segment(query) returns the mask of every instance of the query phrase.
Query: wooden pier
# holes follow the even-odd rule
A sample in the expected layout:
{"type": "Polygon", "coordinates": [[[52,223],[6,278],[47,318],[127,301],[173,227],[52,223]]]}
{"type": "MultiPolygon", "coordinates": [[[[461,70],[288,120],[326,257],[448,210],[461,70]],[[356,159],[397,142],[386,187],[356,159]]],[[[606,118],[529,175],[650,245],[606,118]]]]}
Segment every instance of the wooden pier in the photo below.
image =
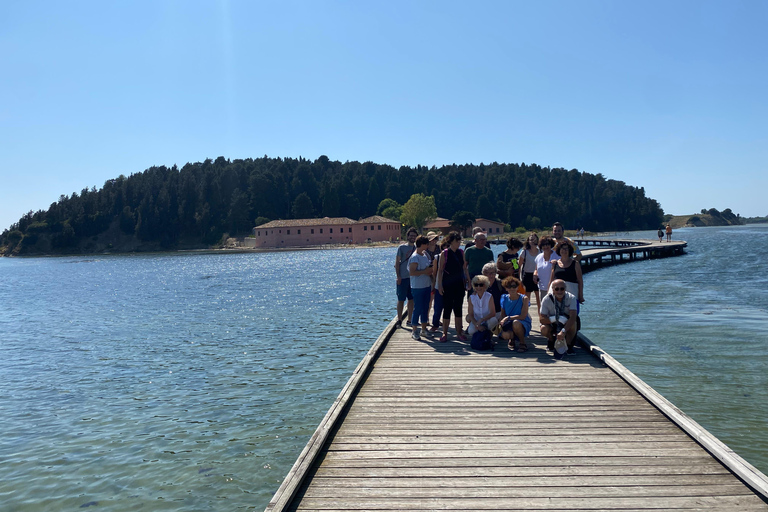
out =
{"type": "Polygon", "coordinates": [[[493,352],[478,352],[456,339],[452,328],[446,344],[423,335],[421,341],[412,340],[410,330],[392,320],[358,366],[268,506],[266,510],[580,510],[671,510],[768,511],[768,479],[581,334],[578,352],[557,361],[549,354],[535,318],[528,353],[516,353],[499,343],[493,352]]]}

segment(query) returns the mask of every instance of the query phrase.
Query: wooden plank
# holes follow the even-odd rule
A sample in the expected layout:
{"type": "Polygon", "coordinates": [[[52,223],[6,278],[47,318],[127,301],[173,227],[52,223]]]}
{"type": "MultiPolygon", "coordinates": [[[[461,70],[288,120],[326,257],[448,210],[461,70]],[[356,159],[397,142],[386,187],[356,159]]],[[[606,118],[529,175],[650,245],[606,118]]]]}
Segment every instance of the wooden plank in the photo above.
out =
{"type": "Polygon", "coordinates": [[[411,477],[434,477],[449,478],[475,476],[489,477],[518,477],[522,476],[538,478],[549,477],[570,477],[581,480],[598,476],[614,476],[633,477],[650,476],[667,478],[671,476],[681,476],[718,475],[735,478],[732,474],[720,464],[704,458],[695,465],[609,465],[578,466],[574,465],[550,465],[543,462],[538,465],[519,466],[505,465],[498,466],[448,467],[356,467],[323,465],[316,471],[315,478],[377,478],[381,479],[411,477]]]}
{"type": "MultiPolygon", "coordinates": [[[[334,499],[355,498],[375,499],[380,498],[408,499],[413,498],[465,499],[470,498],[511,498],[520,499],[541,497],[542,490],[540,485],[532,485],[531,480],[526,487],[511,486],[503,487],[474,485],[433,487],[419,486],[418,482],[424,479],[414,479],[413,486],[403,487],[359,487],[354,485],[336,486],[311,486],[304,495],[304,499],[313,498],[330,498],[334,499]]],[[[660,485],[641,486],[637,485],[621,485],[590,486],[584,484],[573,486],[562,486],[554,487],[545,482],[552,495],[574,499],[585,498],[617,498],[640,497],[700,497],[739,496],[754,497],[753,493],[745,486],[736,480],[737,484],[664,486],[660,485]]]]}
{"type": "Polygon", "coordinates": [[[731,511],[748,512],[754,510],[765,510],[765,503],[755,496],[679,497],[668,496],[623,498],[619,497],[600,497],[580,498],[559,496],[552,492],[550,497],[516,499],[512,502],[503,498],[455,498],[451,499],[429,498],[345,498],[305,498],[296,510],[412,510],[417,511],[440,510],[493,510],[497,511],[510,510],[588,510],[592,511],[601,510],[702,510],[731,511]]]}
{"type": "MultiPolygon", "coordinates": [[[[327,474],[315,474],[312,487],[338,487],[341,479],[344,488],[385,488],[389,489],[408,488],[456,488],[456,489],[501,487],[506,488],[524,488],[528,491],[538,483],[539,479],[546,478],[546,485],[551,488],[582,487],[592,489],[596,487],[657,487],[655,493],[668,486],[684,487],[683,492],[703,494],[694,487],[704,487],[729,485],[728,494],[748,495],[752,492],[730,473],[671,475],[647,475],[635,474],[629,479],[626,474],[606,475],[591,475],[587,478],[578,474],[567,476],[542,475],[534,471],[527,474],[507,475],[469,475],[462,473],[449,476],[437,474],[433,475],[395,476],[386,477],[374,476],[327,474]]],[[[715,495],[722,494],[725,488],[717,488],[715,495]]],[[[535,494],[540,495],[540,489],[535,494]]]]}

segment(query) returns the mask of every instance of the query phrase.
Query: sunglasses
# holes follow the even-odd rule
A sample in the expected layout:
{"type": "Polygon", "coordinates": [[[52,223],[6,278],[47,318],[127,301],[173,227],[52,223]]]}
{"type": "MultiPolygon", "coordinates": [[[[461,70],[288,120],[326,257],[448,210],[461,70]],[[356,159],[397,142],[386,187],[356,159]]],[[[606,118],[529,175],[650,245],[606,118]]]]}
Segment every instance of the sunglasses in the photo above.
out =
{"type": "Polygon", "coordinates": [[[556,291],[564,291],[567,289],[564,287],[553,287],[553,290],[556,291]]]}
{"type": "Polygon", "coordinates": [[[473,287],[483,287],[486,286],[482,283],[475,283],[474,282],[473,287]]]}

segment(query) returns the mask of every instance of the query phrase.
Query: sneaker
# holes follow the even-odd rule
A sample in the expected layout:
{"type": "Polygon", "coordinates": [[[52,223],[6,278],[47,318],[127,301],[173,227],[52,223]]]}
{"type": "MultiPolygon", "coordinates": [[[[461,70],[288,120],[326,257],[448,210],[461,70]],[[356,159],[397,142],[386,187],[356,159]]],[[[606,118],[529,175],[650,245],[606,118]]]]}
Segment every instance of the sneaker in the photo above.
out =
{"type": "Polygon", "coordinates": [[[406,321],[406,326],[412,326],[412,323],[410,319],[406,321]]]}
{"type": "Polygon", "coordinates": [[[419,340],[421,339],[419,333],[420,328],[413,328],[412,333],[412,338],[415,340],[419,340]]]}

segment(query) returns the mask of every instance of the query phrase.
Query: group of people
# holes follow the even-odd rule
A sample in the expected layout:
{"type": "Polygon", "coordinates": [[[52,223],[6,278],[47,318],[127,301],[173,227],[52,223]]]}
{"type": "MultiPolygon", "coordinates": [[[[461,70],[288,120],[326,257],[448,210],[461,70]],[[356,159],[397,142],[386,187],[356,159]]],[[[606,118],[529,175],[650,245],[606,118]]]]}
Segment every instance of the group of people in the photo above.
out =
{"type": "Polygon", "coordinates": [[[447,342],[451,314],[458,340],[467,342],[467,335],[477,338],[497,336],[506,341],[510,350],[520,352],[528,351],[526,340],[530,333],[532,321],[529,311],[533,295],[536,299],[536,309],[541,325],[541,334],[548,339],[548,348],[557,358],[565,352],[573,353],[578,323],[579,304],[584,303],[583,282],[580,261],[582,252],[573,241],[565,236],[562,224],[556,221],[552,229],[552,236],[540,237],[533,232],[523,241],[513,237],[507,240],[506,249],[496,257],[487,243],[487,234],[475,227],[472,240],[462,248],[462,236],[454,231],[441,239],[434,231],[421,236],[414,227],[406,232],[407,241],[398,248],[395,264],[397,275],[397,319],[402,319],[407,300],[406,325],[412,326],[412,338],[419,340],[422,334],[429,336],[441,333],[440,342],[447,342]],[[468,314],[464,317],[463,308],[466,295],[468,314]],[[430,321],[430,308],[434,312],[430,321]],[[464,319],[468,324],[465,332],[464,319]]]}

